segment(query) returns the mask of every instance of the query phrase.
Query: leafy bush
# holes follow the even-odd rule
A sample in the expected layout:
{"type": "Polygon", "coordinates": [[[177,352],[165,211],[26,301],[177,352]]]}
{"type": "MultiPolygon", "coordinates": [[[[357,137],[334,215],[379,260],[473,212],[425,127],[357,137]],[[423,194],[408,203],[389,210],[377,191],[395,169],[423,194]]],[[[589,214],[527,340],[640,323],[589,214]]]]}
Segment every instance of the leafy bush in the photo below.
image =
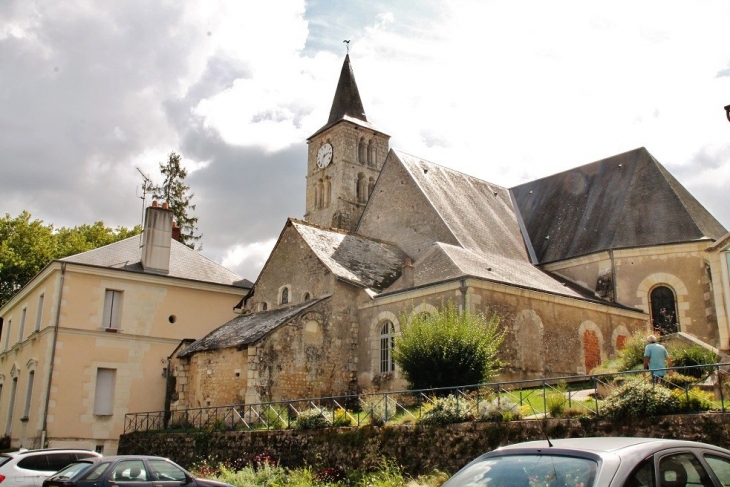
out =
{"type": "Polygon", "coordinates": [[[625,383],[606,398],[601,413],[609,419],[634,419],[679,412],[681,408],[679,398],[669,389],[660,385],[654,385],[650,382],[645,382],[641,380],[630,380],[625,383]]]}
{"type": "Polygon", "coordinates": [[[369,416],[370,424],[377,426],[382,426],[396,415],[397,411],[397,403],[391,398],[386,395],[372,394],[368,394],[365,398],[360,400],[361,409],[365,414],[369,416]]]}
{"type": "Polygon", "coordinates": [[[283,429],[287,427],[288,415],[288,407],[281,405],[276,405],[268,404],[262,412],[262,416],[268,428],[275,429],[283,429]]]}
{"type": "Polygon", "coordinates": [[[646,335],[642,332],[636,332],[625,342],[624,347],[619,353],[620,364],[618,371],[626,371],[643,368],[644,360],[644,350],[646,346],[646,335]]]}
{"type": "Polygon", "coordinates": [[[522,415],[522,411],[518,403],[505,396],[502,396],[498,398],[496,397],[479,403],[478,410],[479,418],[489,421],[508,421],[521,419],[522,415]]]}
{"type": "Polygon", "coordinates": [[[323,469],[316,473],[313,479],[315,483],[322,484],[334,484],[345,480],[346,476],[345,472],[342,468],[336,467],[329,467],[323,469]]]}
{"type": "Polygon", "coordinates": [[[695,385],[699,379],[688,375],[684,375],[676,372],[672,372],[664,377],[665,385],[672,387],[685,388],[695,385]]]}
{"type": "Polygon", "coordinates": [[[310,408],[300,412],[294,424],[294,428],[303,430],[308,429],[322,429],[331,426],[328,418],[330,415],[325,416],[328,410],[324,409],[310,408]]]}
{"type": "Polygon", "coordinates": [[[695,387],[688,390],[677,389],[673,390],[673,394],[678,398],[680,410],[683,412],[696,412],[707,411],[715,409],[714,398],[714,394],[695,387]]]}
{"type": "Polygon", "coordinates": [[[442,425],[469,421],[474,419],[474,413],[475,405],[473,401],[462,398],[458,398],[453,395],[445,397],[437,398],[432,405],[429,406],[419,420],[420,423],[427,424],[437,424],[442,425]]]}
{"type": "Polygon", "coordinates": [[[550,390],[546,395],[546,411],[553,418],[561,417],[567,406],[567,400],[565,393],[567,389],[565,384],[561,383],[555,388],[550,390]]]}
{"type": "Polygon", "coordinates": [[[415,316],[401,315],[401,322],[404,323],[400,336],[396,338],[393,358],[403,372],[405,378],[412,389],[422,389],[475,384],[487,382],[500,369],[503,364],[498,357],[498,351],[505,338],[505,331],[499,329],[499,318],[494,314],[489,320],[482,314],[460,313],[452,301],[432,315],[420,314],[415,316]]]}
{"type": "MultiPolygon", "coordinates": [[[[684,346],[675,345],[669,351],[673,367],[691,367],[717,363],[719,357],[712,351],[698,345],[684,346]]],[[[708,375],[711,368],[699,367],[680,370],[682,374],[698,378],[708,375]]]]}

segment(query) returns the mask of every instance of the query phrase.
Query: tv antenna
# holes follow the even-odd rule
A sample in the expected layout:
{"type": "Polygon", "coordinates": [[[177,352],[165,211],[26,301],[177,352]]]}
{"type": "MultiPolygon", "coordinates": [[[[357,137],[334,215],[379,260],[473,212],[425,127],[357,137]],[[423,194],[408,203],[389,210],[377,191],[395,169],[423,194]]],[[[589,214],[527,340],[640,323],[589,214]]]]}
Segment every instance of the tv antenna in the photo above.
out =
{"type": "Polygon", "coordinates": [[[142,201],[142,208],[141,225],[144,230],[144,216],[146,204],[146,196],[148,191],[150,191],[153,185],[150,177],[137,167],[135,168],[140,174],[143,178],[142,191],[142,195],[138,196],[142,201]]]}

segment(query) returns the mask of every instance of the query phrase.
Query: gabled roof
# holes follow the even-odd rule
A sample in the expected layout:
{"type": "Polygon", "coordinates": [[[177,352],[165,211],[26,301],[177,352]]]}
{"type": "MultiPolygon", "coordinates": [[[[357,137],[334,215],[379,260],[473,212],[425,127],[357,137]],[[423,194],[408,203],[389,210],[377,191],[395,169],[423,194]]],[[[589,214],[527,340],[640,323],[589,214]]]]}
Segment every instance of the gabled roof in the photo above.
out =
{"type": "Polygon", "coordinates": [[[275,329],[287,323],[329,297],[308,301],[295,306],[286,307],[273,310],[238,316],[196,341],[179,353],[178,357],[183,358],[198,352],[238,347],[242,347],[257,341],[275,329]]]}
{"type": "Polygon", "coordinates": [[[395,245],[335,229],[325,229],[303,221],[291,219],[288,221],[300,235],[321,262],[338,278],[365,288],[381,290],[388,286],[400,275],[406,255],[395,245]]]}
{"type": "Polygon", "coordinates": [[[514,212],[509,191],[505,188],[398,151],[391,151],[407,170],[439,216],[461,246],[471,250],[499,254],[506,258],[529,262],[527,253],[517,218],[514,212]]]}
{"type": "Polygon", "coordinates": [[[534,249],[538,263],[547,263],[612,249],[659,245],[694,241],[702,239],[719,239],[727,231],[644,147],[548,177],[524,184],[511,189],[526,229],[528,239],[534,249]]]}
{"type": "MultiPolygon", "coordinates": [[[[171,241],[169,274],[154,274],[169,277],[236,286],[244,288],[250,288],[252,283],[233,272],[203,256],[198,252],[175,240],[171,241]]],[[[124,270],[132,272],[146,273],[141,263],[141,234],[92,250],[60,259],[58,259],[62,262],[124,270]]]]}

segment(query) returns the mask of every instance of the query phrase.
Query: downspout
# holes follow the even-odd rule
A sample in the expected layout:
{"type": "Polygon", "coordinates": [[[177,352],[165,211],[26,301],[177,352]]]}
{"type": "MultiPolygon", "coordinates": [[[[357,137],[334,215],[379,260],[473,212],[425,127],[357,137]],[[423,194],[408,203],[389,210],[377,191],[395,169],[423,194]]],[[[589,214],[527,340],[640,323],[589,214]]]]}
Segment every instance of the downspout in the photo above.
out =
{"type": "Polygon", "coordinates": [[[468,288],[466,284],[466,279],[462,278],[460,281],[460,289],[462,296],[462,312],[465,313],[468,311],[467,308],[467,292],[468,288]]]}
{"type": "Polygon", "coordinates": [[[617,291],[616,280],[616,273],[614,257],[614,253],[612,249],[608,251],[611,263],[611,273],[612,291],[612,295],[611,302],[616,303],[617,302],[616,295],[617,291]]]}
{"type": "Polygon", "coordinates": [[[62,261],[61,266],[60,286],[57,304],[53,335],[52,350],[48,371],[48,377],[43,417],[41,437],[41,448],[46,448],[47,421],[53,373],[57,343],[58,334],[60,319],[60,315],[66,267],[66,263],[62,261]]]}

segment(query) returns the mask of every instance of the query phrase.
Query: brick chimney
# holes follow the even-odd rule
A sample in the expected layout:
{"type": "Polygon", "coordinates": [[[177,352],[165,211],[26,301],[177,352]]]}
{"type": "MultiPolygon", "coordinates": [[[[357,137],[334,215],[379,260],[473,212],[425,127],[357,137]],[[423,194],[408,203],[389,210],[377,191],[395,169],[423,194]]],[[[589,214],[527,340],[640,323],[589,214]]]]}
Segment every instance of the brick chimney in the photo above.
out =
{"type": "Polygon", "coordinates": [[[145,219],[142,241],[142,251],[141,262],[145,271],[154,273],[167,274],[169,270],[170,251],[173,227],[173,214],[166,202],[160,207],[156,201],[153,201],[152,205],[146,208],[145,219]]]}

